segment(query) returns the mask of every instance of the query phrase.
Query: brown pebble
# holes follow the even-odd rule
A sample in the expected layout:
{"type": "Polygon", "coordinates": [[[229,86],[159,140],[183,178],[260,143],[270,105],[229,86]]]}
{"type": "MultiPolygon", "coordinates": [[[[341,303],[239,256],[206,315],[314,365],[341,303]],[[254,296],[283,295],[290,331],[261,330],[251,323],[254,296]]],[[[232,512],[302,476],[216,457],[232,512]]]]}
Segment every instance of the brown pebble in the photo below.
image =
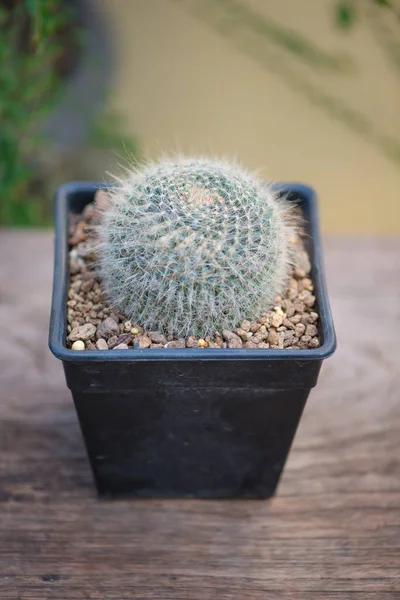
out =
{"type": "Polygon", "coordinates": [[[255,342],[250,339],[250,340],[243,344],[243,348],[253,348],[253,349],[258,347],[257,343],[254,343],[255,342]]]}
{"type": "Polygon", "coordinates": [[[305,330],[306,329],[304,324],[300,322],[296,325],[295,326],[295,333],[296,337],[300,337],[299,338],[304,334],[305,330]]]}
{"type": "Polygon", "coordinates": [[[252,333],[256,333],[260,327],[260,324],[256,321],[251,321],[250,324],[250,330],[252,333]]]}
{"type": "Polygon", "coordinates": [[[112,348],[113,347],[117,344],[118,338],[118,336],[113,336],[109,338],[107,342],[108,346],[108,348],[112,348]]]}
{"type": "Polygon", "coordinates": [[[240,328],[245,331],[248,332],[250,331],[251,324],[250,321],[246,320],[243,320],[241,323],[240,328]]]}
{"type": "Polygon", "coordinates": [[[193,348],[198,347],[198,343],[196,338],[192,336],[189,336],[186,341],[186,347],[189,348],[193,348]]]}
{"type": "Polygon", "coordinates": [[[286,314],[288,318],[294,315],[295,312],[293,302],[289,299],[285,299],[282,303],[282,308],[283,310],[286,314]]]}
{"type": "Polygon", "coordinates": [[[275,328],[277,328],[281,326],[283,322],[283,317],[282,315],[278,313],[274,313],[272,316],[271,321],[271,326],[275,328]]]}
{"type": "Polygon", "coordinates": [[[164,344],[158,343],[152,343],[150,347],[152,349],[157,349],[164,348],[164,344]]]}
{"type": "Polygon", "coordinates": [[[111,337],[119,334],[119,329],[118,325],[115,320],[109,317],[107,319],[98,325],[96,335],[97,339],[102,338],[107,339],[111,337]]]}
{"type": "Polygon", "coordinates": [[[186,346],[186,344],[185,339],[181,338],[180,339],[171,341],[167,343],[166,347],[169,348],[185,348],[186,346]]]}
{"type": "Polygon", "coordinates": [[[156,344],[160,344],[165,345],[167,342],[167,340],[165,336],[159,332],[150,332],[147,334],[150,339],[152,343],[156,344]]]}
{"type": "Polygon", "coordinates": [[[268,335],[268,341],[270,345],[278,345],[279,341],[279,336],[280,334],[274,329],[270,329],[268,335]]]}
{"type": "Polygon", "coordinates": [[[299,314],[295,314],[297,315],[293,315],[290,319],[291,322],[295,325],[301,321],[301,315],[299,314]]]}
{"type": "Polygon", "coordinates": [[[111,312],[110,314],[110,318],[114,320],[118,325],[120,321],[119,315],[115,312],[111,312]]]}
{"type": "Polygon", "coordinates": [[[315,348],[320,346],[320,343],[317,337],[314,337],[309,343],[309,347],[311,348],[315,348]]]}
{"type": "Polygon", "coordinates": [[[286,339],[284,339],[283,344],[284,348],[293,347],[296,343],[298,340],[298,338],[297,338],[292,335],[286,339]]]}
{"type": "Polygon", "coordinates": [[[261,342],[258,344],[258,348],[265,349],[267,349],[271,346],[267,343],[265,342],[261,342]]]}
{"type": "Polygon", "coordinates": [[[310,315],[310,323],[315,323],[318,319],[318,314],[315,312],[311,312],[310,315]]]}
{"type": "Polygon", "coordinates": [[[80,326],[72,330],[68,337],[68,339],[72,342],[79,340],[86,341],[94,337],[96,331],[96,327],[89,323],[80,326]]]}
{"type": "Polygon", "coordinates": [[[294,304],[294,308],[296,313],[302,314],[304,312],[305,308],[305,304],[299,301],[295,301],[294,304]]]}
{"type": "MultiPolygon", "coordinates": [[[[243,344],[241,338],[232,331],[228,330],[224,330],[222,333],[223,337],[226,341],[229,348],[241,348],[243,344]]],[[[259,324],[256,325],[259,327],[259,324]]]]}
{"type": "Polygon", "coordinates": [[[283,325],[288,329],[294,329],[294,324],[288,318],[284,318],[283,321],[283,325]]]}
{"type": "Polygon", "coordinates": [[[306,326],[306,334],[312,337],[316,336],[318,332],[316,325],[310,324],[306,326]]]}
{"type": "Polygon", "coordinates": [[[107,341],[102,338],[101,338],[96,341],[96,348],[99,350],[107,350],[108,348],[107,341]]]}
{"type": "Polygon", "coordinates": [[[133,336],[129,333],[122,333],[124,334],[120,334],[117,339],[117,345],[121,343],[125,343],[128,345],[132,342],[133,336]]]}
{"type": "Polygon", "coordinates": [[[311,336],[309,335],[304,335],[299,339],[303,342],[306,342],[307,343],[311,341],[311,336]]]}
{"type": "Polygon", "coordinates": [[[219,343],[213,342],[209,342],[208,345],[209,348],[221,348],[221,345],[219,343]]]}
{"type": "Polygon", "coordinates": [[[239,328],[235,330],[235,332],[243,341],[247,341],[248,340],[252,337],[252,333],[241,328],[239,328]]]}
{"type": "Polygon", "coordinates": [[[267,340],[269,335],[269,331],[266,330],[264,331],[259,330],[251,339],[255,344],[258,344],[267,340]]]}
{"type": "Polygon", "coordinates": [[[309,308],[313,307],[316,299],[314,295],[308,295],[304,300],[304,304],[309,308]]]}
{"type": "Polygon", "coordinates": [[[113,350],[125,350],[129,349],[127,344],[125,343],[121,343],[113,347],[113,350]]]}
{"type": "Polygon", "coordinates": [[[96,347],[94,343],[93,345],[93,343],[89,341],[90,342],[86,342],[86,349],[89,350],[96,350],[96,347]]]}
{"type": "Polygon", "coordinates": [[[302,322],[305,326],[308,325],[310,317],[309,314],[309,313],[304,312],[301,316],[301,324],[302,322]]]}
{"type": "Polygon", "coordinates": [[[137,343],[139,348],[139,349],[143,349],[148,348],[151,346],[151,340],[148,336],[144,335],[140,335],[135,338],[135,347],[137,343]]]}

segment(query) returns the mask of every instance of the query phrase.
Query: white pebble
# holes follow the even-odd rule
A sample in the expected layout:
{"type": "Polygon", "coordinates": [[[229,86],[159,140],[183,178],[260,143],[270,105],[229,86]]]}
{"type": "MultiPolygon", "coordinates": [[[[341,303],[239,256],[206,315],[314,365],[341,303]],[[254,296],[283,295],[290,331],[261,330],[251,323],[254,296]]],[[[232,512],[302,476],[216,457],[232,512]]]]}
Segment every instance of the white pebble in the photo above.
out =
{"type": "Polygon", "coordinates": [[[76,340],[72,345],[72,350],[85,350],[85,343],[81,340],[76,340]]]}

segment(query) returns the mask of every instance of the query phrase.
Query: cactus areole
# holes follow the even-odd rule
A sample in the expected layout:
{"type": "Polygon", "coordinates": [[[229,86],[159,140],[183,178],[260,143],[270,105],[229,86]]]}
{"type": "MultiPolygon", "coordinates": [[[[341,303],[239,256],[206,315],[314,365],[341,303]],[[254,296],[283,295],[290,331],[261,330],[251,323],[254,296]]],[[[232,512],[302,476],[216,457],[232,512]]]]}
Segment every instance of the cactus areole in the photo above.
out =
{"type": "Polygon", "coordinates": [[[104,216],[99,231],[100,273],[106,295],[110,303],[135,322],[140,322],[146,327],[180,335],[204,336],[220,329],[237,327],[243,317],[256,317],[273,303],[274,296],[281,293],[286,281],[288,266],[293,259],[290,241],[295,232],[295,223],[287,204],[270,185],[266,185],[241,168],[228,162],[205,159],[178,158],[159,161],[131,171],[119,186],[110,190],[111,204],[104,216]]]}

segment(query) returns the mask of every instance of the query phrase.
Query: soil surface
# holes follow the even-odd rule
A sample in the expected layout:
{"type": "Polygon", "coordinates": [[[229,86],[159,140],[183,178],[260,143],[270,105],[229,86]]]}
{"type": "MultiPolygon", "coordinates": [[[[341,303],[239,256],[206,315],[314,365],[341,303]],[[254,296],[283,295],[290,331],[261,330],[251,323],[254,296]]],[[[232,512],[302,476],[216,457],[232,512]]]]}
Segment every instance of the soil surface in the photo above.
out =
{"type": "Polygon", "coordinates": [[[172,333],[146,330],[141,324],[130,320],[109,305],[103,294],[101,282],[95,268],[96,256],[94,252],[96,225],[108,200],[104,191],[97,191],[95,203],[86,206],[82,214],[69,214],[69,257],[70,283],[68,295],[68,303],[67,347],[77,350],[104,350],[136,348],[140,349],[163,348],[200,348],[304,349],[315,348],[320,345],[318,334],[318,315],[314,309],[315,301],[313,283],[310,277],[311,267],[309,258],[301,238],[292,241],[298,246],[297,257],[297,265],[291,268],[288,280],[288,286],[282,297],[276,295],[274,306],[267,307],[257,320],[252,320],[243,315],[243,319],[235,330],[216,331],[214,335],[199,339],[192,336],[185,338],[177,338],[172,333]]]}

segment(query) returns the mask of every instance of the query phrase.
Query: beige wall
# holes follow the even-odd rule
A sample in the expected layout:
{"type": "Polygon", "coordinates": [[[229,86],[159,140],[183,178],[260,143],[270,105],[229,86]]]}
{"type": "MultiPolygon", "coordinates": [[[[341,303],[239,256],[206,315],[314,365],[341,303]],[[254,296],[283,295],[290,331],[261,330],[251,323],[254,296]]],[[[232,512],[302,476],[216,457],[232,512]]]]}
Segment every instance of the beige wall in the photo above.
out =
{"type": "Polygon", "coordinates": [[[241,0],[186,0],[95,0],[107,18],[116,46],[116,71],[110,94],[110,105],[126,114],[128,128],[138,135],[146,152],[154,157],[162,151],[174,151],[233,155],[250,168],[260,169],[265,177],[278,180],[298,180],[312,185],[319,194],[323,228],[329,232],[365,232],[400,233],[400,74],[390,63],[366,15],[353,32],[345,35],[333,26],[330,0],[241,0]],[[306,43],[304,59],[283,48],[280,34],[288,29],[297,32],[306,43]],[[226,9],[236,7],[238,11],[235,18],[226,9]],[[397,158],[390,155],[390,148],[397,152],[397,158]]]}

